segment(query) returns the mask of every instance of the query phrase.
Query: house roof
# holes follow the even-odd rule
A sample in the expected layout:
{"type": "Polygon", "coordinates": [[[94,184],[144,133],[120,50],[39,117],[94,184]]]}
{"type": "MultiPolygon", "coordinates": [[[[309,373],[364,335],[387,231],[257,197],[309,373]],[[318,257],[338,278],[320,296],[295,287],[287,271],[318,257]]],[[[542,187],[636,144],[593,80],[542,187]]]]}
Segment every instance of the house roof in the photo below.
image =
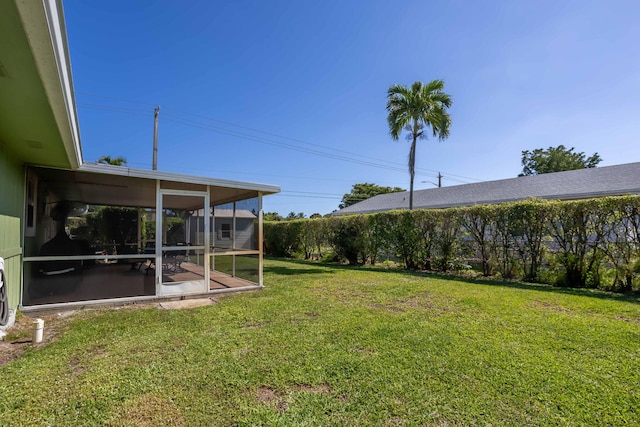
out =
{"type": "MultiPolygon", "coordinates": [[[[40,0],[36,1],[2,0],[0,4],[0,113],[0,148],[5,148],[18,162],[39,167],[38,176],[45,181],[56,183],[58,197],[90,203],[110,203],[121,206],[155,206],[156,181],[162,181],[162,188],[202,191],[207,186],[211,188],[211,203],[223,203],[280,192],[277,186],[209,178],[83,162],[63,9],[61,0],[40,0]]],[[[186,203],[189,199],[182,198],[180,203],[186,203]]]]}
{"type": "Polygon", "coordinates": [[[16,159],[23,162],[55,167],[75,168],[82,164],[82,156],[73,89],[71,69],[62,6],[60,0],[25,1],[8,0],[0,2],[0,88],[0,141],[16,159]]]}
{"type": "MultiPolygon", "coordinates": [[[[633,194],[640,194],[640,162],[626,164],[528,176],[492,181],[414,191],[414,209],[426,209],[501,203],[532,198],[567,200],[633,194]]],[[[397,209],[409,209],[409,191],[376,196],[335,212],[334,215],[369,213],[397,209]]]]}

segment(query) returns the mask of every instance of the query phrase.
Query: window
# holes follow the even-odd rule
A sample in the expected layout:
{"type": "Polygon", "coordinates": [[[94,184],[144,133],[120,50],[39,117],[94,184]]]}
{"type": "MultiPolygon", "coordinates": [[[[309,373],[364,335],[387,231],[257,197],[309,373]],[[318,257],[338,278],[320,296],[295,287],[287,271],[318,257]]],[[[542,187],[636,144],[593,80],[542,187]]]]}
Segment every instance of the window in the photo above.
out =
{"type": "Polygon", "coordinates": [[[231,224],[221,224],[220,229],[220,238],[225,239],[231,239],[231,224]]]}
{"type": "Polygon", "coordinates": [[[37,182],[35,176],[31,175],[27,177],[26,190],[26,198],[25,221],[25,236],[30,237],[35,236],[36,213],[37,191],[37,182]]]}

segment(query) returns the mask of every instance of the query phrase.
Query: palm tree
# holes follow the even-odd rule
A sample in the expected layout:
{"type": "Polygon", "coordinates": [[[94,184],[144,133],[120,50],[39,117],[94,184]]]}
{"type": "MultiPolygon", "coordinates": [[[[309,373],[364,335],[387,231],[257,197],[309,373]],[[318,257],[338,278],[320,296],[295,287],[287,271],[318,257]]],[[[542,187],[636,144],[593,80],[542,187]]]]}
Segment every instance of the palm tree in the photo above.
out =
{"type": "Polygon", "coordinates": [[[413,189],[415,170],[416,141],[420,138],[426,138],[425,129],[431,128],[433,136],[442,141],[448,137],[451,119],[447,110],[452,104],[451,97],[443,91],[445,83],[441,80],[434,80],[425,85],[423,82],[416,82],[409,88],[402,85],[393,85],[388,89],[387,100],[388,122],[392,138],[397,141],[403,129],[408,131],[407,139],[412,140],[408,162],[410,177],[410,190],[409,209],[413,209],[413,189]]]}
{"type": "Polygon", "coordinates": [[[122,157],[118,157],[112,158],[113,157],[106,155],[102,155],[97,161],[97,163],[106,164],[110,165],[123,166],[127,164],[127,162],[126,158],[122,157]]]}

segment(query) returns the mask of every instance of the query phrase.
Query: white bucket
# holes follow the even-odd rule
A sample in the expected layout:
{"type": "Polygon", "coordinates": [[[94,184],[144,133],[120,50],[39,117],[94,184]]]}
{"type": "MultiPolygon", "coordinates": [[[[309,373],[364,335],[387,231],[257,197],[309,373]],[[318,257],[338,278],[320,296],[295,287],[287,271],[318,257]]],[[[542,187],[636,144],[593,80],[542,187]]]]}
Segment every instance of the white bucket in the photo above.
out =
{"type": "Polygon", "coordinates": [[[42,342],[43,339],[44,321],[43,319],[36,318],[33,323],[34,327],[33,332],[33,343],[38,343],[42,342]]]}

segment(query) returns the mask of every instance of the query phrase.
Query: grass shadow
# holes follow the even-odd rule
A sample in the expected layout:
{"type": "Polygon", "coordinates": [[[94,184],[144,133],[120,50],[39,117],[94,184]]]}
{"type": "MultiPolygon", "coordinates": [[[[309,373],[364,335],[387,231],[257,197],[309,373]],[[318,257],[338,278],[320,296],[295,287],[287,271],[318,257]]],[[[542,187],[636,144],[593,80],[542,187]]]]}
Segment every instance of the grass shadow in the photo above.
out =
{"type": "Polygon", "coordinates": [[[263,266],[263,273],[273,273],[271,274],[290,276],[294,275],[317,274],[333,274],[330,268],[309,268],[305,269],[299,268],[291,268],[275,266],[263,266]]]}
{"type": "Polygon", "coordinates": [[[279,258],[268,258],[275,260],[280,260],[290,263],[308,266],[320,266],[324,268],[294,269],[283,267],[265,267],[265,272],[270,269],[279,270],[275,274],[293,275],[297,274],[322,273],[331,273],[331,269],[340,270],[370,271],[374,272],[400,274],[414,277],[431,278],[440,280],[461,282],[466,283],[526,290],[590,297],[606,300],[621,301],[640,304],[640,294],[636,293],[626,294],[621,294],[586,288],[574,288],[558,287],[545,284],[477,277],[473,278],[448,273],[430,272],[369,266],[356,266],[333,263],[321,263],[313,261],[279,258]]]}
{"type": "Polygon", "coordinates": [[[578,296],[583,296],[605,300],[622,301],[640,304],[640,297],[637,293],[627,294],[623,294],[608,292],[596,289],[559,287],[546,284],[494,279],[481,277],[476,278],[472,278],[441,273],[424,273],[428,277],[436,276],[442,280],[449,280],[467,283],[526,290],[533,290],[537,291],[578,296]]]}

